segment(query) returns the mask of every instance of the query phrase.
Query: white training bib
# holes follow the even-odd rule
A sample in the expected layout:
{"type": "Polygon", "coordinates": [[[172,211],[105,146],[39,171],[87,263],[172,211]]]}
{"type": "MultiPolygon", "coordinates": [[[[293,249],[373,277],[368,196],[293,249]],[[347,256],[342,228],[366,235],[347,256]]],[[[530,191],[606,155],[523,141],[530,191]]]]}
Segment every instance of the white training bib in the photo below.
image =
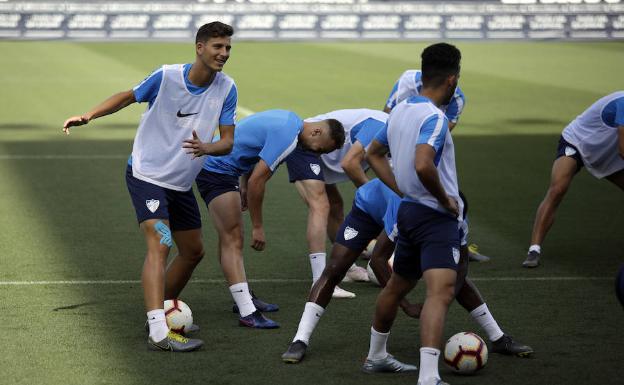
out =
{"type": "Polygon", "coordinates": [[[163,66],[162,82],[154,103],[143,115],[134,140],[132,155],[133,177],[166,188],[179,191],[189,191],[204,162],[203,158],[194,158],[182,148],[184,140],[192,138],[192,131],[195,130],[202,142],[211,142],[215,131],[219,124],[219,120],[224,102],[234,82],[231,78],[221,72],[217,72],[210,86],[202,94],[194,95],[186,87],[182,64],[163,66]]]}

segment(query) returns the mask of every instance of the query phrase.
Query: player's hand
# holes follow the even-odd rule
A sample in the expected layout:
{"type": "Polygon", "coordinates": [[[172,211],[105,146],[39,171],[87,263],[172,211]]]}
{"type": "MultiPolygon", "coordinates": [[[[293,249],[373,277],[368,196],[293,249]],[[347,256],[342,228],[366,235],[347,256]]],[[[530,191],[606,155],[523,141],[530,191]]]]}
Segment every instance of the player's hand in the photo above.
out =
{"type": "Polygon", "coordinates": [[[193,138],[184,140],[183,148],[186,149],[186,154],[193,154],[193,159],[200,157],[207,154],[205,147],[206,144],[201,141],[198,136],[195,130],[193,130],[192,133],[193,138]]]}
{"type": "Polygon", "coordinates": [[[402,305],[401,307],[405,314],[410,317],[413,318],[419,319],[422,310],[423,304],[419,303],[415,304],[410,303],[406,305],[402,305]]]}
{"type": "Polygon", "coordinates": [[[265,241],[265,236],[264,231],[262,227],[257,227],[259,228],[253,228],[252,233],[252,242],[251,247],[256,250],[260,251],[264,250],[266,242],[265,241]]]}
{"type": "Polygon", "coordinates": [[[83,115],[79,116],[74,116],[69,118],[64,122],[62,131],[67,135],[71,134],[69,129],[70,127],[79,126],[87,124],[90,120],[87,116],[83,115]]]}
{"type": "Polygon", "coordinates": [[[459,215],[459,208],[458,203],[455,199],[448,196],[447,195],[447,200],[443,206],[456,217],[460,216],[459,215]]]}
{"type": "Polygon", "coordinates": [[[245,212],[248,208],[247,195],[247,190],[248,189],[240,187],[241,205],[241,211],[245,212]]]}

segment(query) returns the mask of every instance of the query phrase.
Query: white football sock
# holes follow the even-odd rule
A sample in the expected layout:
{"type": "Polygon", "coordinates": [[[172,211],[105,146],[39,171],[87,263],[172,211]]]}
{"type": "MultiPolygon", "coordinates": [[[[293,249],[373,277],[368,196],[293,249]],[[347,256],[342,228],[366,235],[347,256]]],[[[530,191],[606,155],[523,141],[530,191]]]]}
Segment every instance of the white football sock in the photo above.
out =
{"type": "Polygon", "coordinates": [[[539,254],[541,253],[541,246],[536,244],[529,246],[529,252],[535,251],[536,252],[539,254]]]}
{"type": "Polygon", "coordinates": [[[375,330],[374,327],[371,327],[371,336],[368,357],[367,355],[367,359],[374,360],[380,360],[386,358],[388,355],[386,348],[387,341],[390,333],[381,333],[375,330]]]}
{"type": "Polygon", "coordinates": [[[309,254],[310,263],[312,272],[312,280],[314,284],[320,277],[326,265],[326,253],[321,252],[319,253],[313,253],[309,254]]]}
{"type": "Polygon", "coordinates": [[[298,340],[302,341],[307,345],[309,344],[309,340],[311,335],[316,327],[319,321],[325,310],[324,308],[317,304],[313,302],[307,302],[304,309],[298,328],[297,332],[293,340],[293,342],[298,340]]]}
{"type": "Polygon", "coordinates": [[[427,379],[431,378],[435,378],[440,379],[438,368],[438,363],[440,355],[440,350],[430,347],[421,347],[420,350],[420,368],[418,380],[418,384],[424,384],[427,379]]]}
{"type": "Polygon", "coordinates": [[[158,309],[147,312],[147,316],[149,327],[149,335],[153,341],[158,342],[162,340],[167,337],[169,330],[166,322],[166,318],[164,309],[158,309]]]}
{"type": "Polygon", "coordinates": [[[247,282],[242,282],[230,286],[229,289],[231,293],[234,300],[238,306],[241,317],[244,317],[249,315],[256,311],[256,308],[252,301],[252,297],[249,290],[247,282]]]}
{"type": "Polygon", "coordinates": [[[487,334],[490,341],[495,341],[502,337],[504,334],[490,312],[486,304],[484,303],[469,313],[475,321],[484,329],[487,334]]]}

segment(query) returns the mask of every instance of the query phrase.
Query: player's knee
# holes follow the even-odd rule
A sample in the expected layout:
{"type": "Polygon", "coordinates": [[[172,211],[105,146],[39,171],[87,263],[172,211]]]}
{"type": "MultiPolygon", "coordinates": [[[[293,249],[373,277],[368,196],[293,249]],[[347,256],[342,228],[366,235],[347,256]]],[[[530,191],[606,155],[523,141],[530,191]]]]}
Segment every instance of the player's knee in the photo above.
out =
{"type": "Polygon", "coordinates": [[[230,229],[230,231],[223,232],[220,237],[221,237],[221,242],[223,247],[242,249],[243,243],[242,229],[237,226],[230,229]]]}
{"type": "Polygon", "coordinates": [[[337,284],[343,279],[346,273],[339,264],[330,260],[327,264],[322,274],[324,275],[328,282],[337,284]]]}
{"type": "Polygon", "coordinates": [[[195,265],[199,264],[203,258],[205,254],[203,247],[199,247],[192,250],[191,251],[186,257],[187,260],[195,265]]]}
{"type": "Polygon", "coordinates": [[[326,218],[330,211],[330,206],[328,201],[325,199],[311,199],[308,203],[310,210],[314,213],[325,216],[326,218]]]}
{"type": "Polygon", "coordinates": [[[450,304],[455,296],[455,282],[448,282],[448,283],[437,285],[431,292],[427,293],[427,297],[436,301],[442,302],[446,304],[450,304]]]}

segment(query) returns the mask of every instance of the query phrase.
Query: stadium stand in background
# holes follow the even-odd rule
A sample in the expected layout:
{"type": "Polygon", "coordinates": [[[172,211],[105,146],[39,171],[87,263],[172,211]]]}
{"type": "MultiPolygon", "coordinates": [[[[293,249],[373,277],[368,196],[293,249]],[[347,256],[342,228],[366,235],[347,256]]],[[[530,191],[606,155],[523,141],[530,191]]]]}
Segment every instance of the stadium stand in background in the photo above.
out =
{"type": "Polygon", "coordinates": [[[0,0],[0,39],[33,39],[136,40],[152,39],[167,40],[190,40],[197,27],[207,22],[217,20],[234,25],[237,39],[288,40],[327,39],[600,39],[620,39],[624,37],[624,2],[617,0],[459,0],[444,2],[425,0],[407,1],[365,0],[205,0],[143,1],[139,0],[117,1],[22,1],[0,0]]]}

